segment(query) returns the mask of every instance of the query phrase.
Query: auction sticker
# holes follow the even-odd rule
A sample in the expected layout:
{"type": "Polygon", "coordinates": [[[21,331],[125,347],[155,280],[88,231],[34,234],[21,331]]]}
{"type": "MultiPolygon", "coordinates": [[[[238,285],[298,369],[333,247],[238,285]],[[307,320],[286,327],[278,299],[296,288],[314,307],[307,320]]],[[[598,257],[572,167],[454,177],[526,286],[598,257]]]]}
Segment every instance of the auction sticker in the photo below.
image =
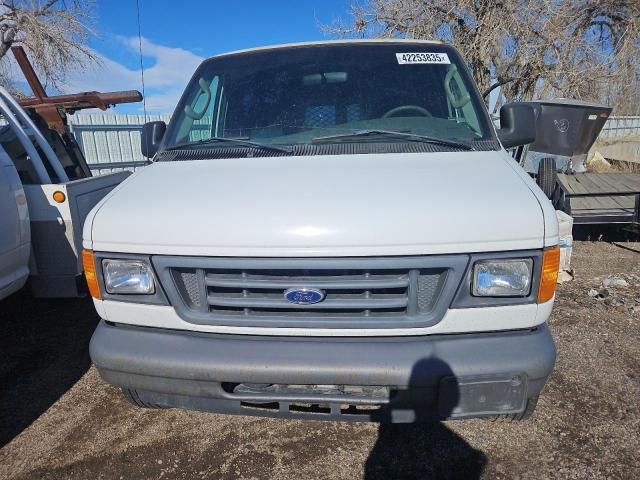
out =
{"type": "Polygon", "coordinates": [[[439,53],[413,52],[411,53],[396,53],[397,60],[399,64],[449,64],[451,63],[447,54],[445,53],[439,53]]]}

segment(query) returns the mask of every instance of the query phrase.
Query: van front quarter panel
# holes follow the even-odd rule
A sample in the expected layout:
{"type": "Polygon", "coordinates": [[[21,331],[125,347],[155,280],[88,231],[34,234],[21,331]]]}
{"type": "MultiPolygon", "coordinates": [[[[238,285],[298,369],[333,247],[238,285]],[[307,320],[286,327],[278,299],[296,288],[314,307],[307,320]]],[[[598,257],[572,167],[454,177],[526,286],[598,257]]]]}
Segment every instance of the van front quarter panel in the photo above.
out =
{"type": "Polygon", "coordinates": [[[231,53],[206,60],[196,71],[173,115],[151,165],[139,170],[105,197],[89,214],[84,230],[85,268],[97,311],[103,319],[90,342],[91,357],[105,381],[122,388],[127,400],[141,407],[175,407],[232,414],[354,421],[408,422],[495,416],[523,419],[531,415],[555,361],[555,346],[546,322],[552,311],[559,259],[557,219],[548,199],[502,148],[476,87],[457,51],[436,41],[368,40],[285,45],[231,53]]]}

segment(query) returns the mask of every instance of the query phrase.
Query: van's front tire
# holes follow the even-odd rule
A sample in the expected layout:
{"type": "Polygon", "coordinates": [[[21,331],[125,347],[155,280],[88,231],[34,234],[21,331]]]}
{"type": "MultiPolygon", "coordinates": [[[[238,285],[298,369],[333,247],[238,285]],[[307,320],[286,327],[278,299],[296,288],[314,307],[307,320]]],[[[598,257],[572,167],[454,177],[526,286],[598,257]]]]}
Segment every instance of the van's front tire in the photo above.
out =
{"type": "Polygon", "coordinates": [[[157,409],[166,408],[159,405],[148,403],[142,400],[138,395],[136,389],[121,388],[123,395],[128,402],[133,405],[140,408],[157,409]]]}

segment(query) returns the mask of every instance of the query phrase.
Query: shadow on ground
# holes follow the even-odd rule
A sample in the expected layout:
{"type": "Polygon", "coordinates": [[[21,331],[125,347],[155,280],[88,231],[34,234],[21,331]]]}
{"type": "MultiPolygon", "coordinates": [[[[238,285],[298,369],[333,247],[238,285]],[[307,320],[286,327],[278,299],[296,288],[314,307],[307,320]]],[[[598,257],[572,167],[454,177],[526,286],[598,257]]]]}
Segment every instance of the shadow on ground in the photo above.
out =
{"type": "Polygon", "coordinates": [[[8,443],[42,414],[82,377],[90,365],[88,350],[89,340],[99,320],[90,299],[56,300],[35,300],[24,290],[0,302],[0,448],[8,443]]]}
{"type": "MultiPolygon", "coordinates": [[[[380,423],[377,440],[366,462],[364,476],[365,480],[400,479],[480,479],[488,460],[483,452],[475,449],[462,438],[436,419],[449,417],[460,400],[460,390],[451,368],[447,363],[436,357],[421,359],[413,366],[409,383],[410,387],[417,393],[417,397],[405,399],[411,402],[424,402],[423,408],[413,408],[416,423],[404,424],[380,423]]],[[[402,402],[402,393],[409,397],[412,391],[399,392],[395,398],[402,402]]]]}
{"type": "Polygon", "coordinates": [[[369,480],[401,478],[405,479],[480,479],[488,460],[484,453],[471,447],[465,440],[441,423],[416,424],[380,424],[377,441],[366,462],[364,479],[369,480]]]}
{"type": "Polygon", "coordinates": [[[636,227],[629,225],[619,225],[609,224],[607,225],[574,225],[572,233],[574,240],[583,241],[603,241],[611,243],[636,242],[640,241],[640,227],[636,227]]]}

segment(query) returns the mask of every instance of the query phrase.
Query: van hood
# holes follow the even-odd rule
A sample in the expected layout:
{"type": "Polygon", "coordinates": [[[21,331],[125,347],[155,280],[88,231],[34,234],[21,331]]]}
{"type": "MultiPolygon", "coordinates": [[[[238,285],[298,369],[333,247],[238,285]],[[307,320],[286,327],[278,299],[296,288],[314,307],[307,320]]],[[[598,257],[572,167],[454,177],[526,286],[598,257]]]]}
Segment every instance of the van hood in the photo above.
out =
{"type": "Polygon", "coordinates": [[[540,202],[505,152],[483,152],[382,154],[332,156],[245,158],[167,162],[159,162],[138,171],[111,193],[92,213],[85,226],[85,247],[98,251],[155,254],[260,257],[408,255],[501,251],[540,248],[544,246],[545,225],[540,202]]]}

